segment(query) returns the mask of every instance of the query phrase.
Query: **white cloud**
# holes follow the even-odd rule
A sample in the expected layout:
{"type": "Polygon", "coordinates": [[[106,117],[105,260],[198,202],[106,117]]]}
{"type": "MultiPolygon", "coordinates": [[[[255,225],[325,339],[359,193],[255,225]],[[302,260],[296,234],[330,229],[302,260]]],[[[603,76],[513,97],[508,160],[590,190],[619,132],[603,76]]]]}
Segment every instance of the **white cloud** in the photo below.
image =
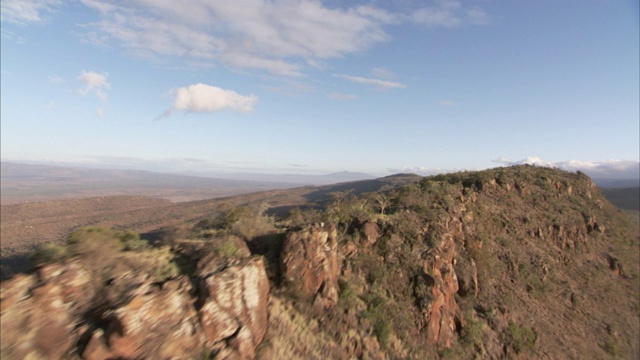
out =
{"type": "Polygon", "coordinates": [[[346,94],[334,92],[329,94],[328,93],[328,97],[334,100],[353,100],[359,98],[355,95],[351,94],[346,94]]]}
{"type": "Polygon", "coordinates": [[[221,111],[225,109],[243,112],[251,112],[258,99],[255,95],[244,96],[230,90],[227,90],[217,87],[200,83],[184,87],[173,89],[168,93],[174,96],[174,102],[172,108],[166,111],[161,117],[169,116],[174,111],[181,111],[207,113],[211,113],[221,111]]]}
{"type": "Polygon", "coordinates": [[[0,4],[0,14],[1,21],[5,21],[11,23],[23,25],[30,23],[38,23],[44,21],[43,16],[42,18],[43,13],[52,12],[56,6],[61,4],[61,0],[3,0],[0,4]]]}
{"type": "Polygon", "coordinates": [[[338,76],[354,82],[379,88],[386,89],[390,89],[405,88],[406,85],[396,82],[372,78],[368,78],[349,75],[336,75],[338,76]]]}
{"type": "Polygon", "coordinates": [[[482,9],[475,7],[474,8],[470,8],[466,10],[466,14],[472,24],[479,25],[486,25],[490,23],[491,22],[490,18],[487,13],[482,10],[482,9]]]}
{"type": "MultiPolygon", "coordinates": [[[[104,105],[107,99],[107,96],[105,90],[110,88],[111,86],[107,79],[108,77],[108,73],[99,73],[91,71],[82,71],[77,78],[79,82],[83,85],[83,88],[78,91],[82,95],[86,95],[90,93],[94,93],[101,101],[104,105]]],[[[104,107],[100,107],[96,110],[96,114],[100,117],[104,117],[104,107]]]]}
{"type": "Polygon", "coordinates": [[[326,60],[345,56],[364,51],[377,44],[391,39],[384,27],[411,21],[428,25],[452,27],[463,22],[481,18],[482,12],[479,8],[467,9],[455,1],[439,1],[436,6],[409,12],[405,9],[392,11],[373,6],[331,7],[318,0],[246,0],[224,1],[194,0],[177,1],[161,0],[133,0],[125,2],[114,0],[80,0],[87,6],[97,11],[100,15],[99,21],[86,25],[88,41],[103,44],[110,39],[118,42],[137,55],[187,58],[191,60],[219,63],[233,68],[260,69],[280,76],[301,76],[307,68],[323,67],[326,60]]]}
{"type": "Polygon", "coordinates": [[[247,0],[227,1],[215,1],[195,0],[182,2],[137,0],[127,2],[83,0],[84,4],[98,11],[101,15],[101,20],[91,25],[100,32],[123,43],[126,47],[139,53],[185,57],[219,62],[232,67],[262,69],[278,75],[294,76],[301,75],[301,69],[307,64],[364,50],[376,43],[387,40],[389,36],[382,30],[382,25],[392,21],[395,16],[384,10],[364,6],[345,9],[325,7],[320,1],[307,0],[289,1],[247,0]]]}
{"type": "Polygon", "coordinates": [[[14,42],[18,44],[23,44],[25,41],[25,39],[15,33],[4,28],[0,28],[0,33],[1,37],[14,42]]]}
{"type": "Polygon", "coordinates": [[[640,177],[640,162],[633,160],[615,160],[615,159],[603,161],[581,161],[577,160],[555,161],[546,161],[538,157],[530,157],[517,161],[511,161],[506,158],[502,157],[492,161],[506,165],[518,165],[527,164],[539,166],[552,167],[572,172],[581,171],[593,177],[612,178],[636,178],[640,177]]]}
{"type": "Polygon", "coordinates": [[[455,28],[467,22],[476,25],[485,25],[490,23],[490,18],[480,7],[464,7],[461,2],[457,0],[439,0],[432,6],[418,9],[412,13],[409,17],[413,22],[425,25],[429,27],[438,27],[455,28]]]}
{"type": "Polygon", "coordinates": [[[393,79],[396,75],[391,71],[383,67],[376,67],[371,70],[371,75],[376,78],[387,79],[393,79]]]}
{"type": "Polygon", "coordinates": [[[86,95],[92,91],[96,92],[102,100],[104,96],[103,89],[107,89],[111,87],[111,84],[107,82],[108,73],[99,73],[91,71],[83,71],[77,78],[84,86],[80,91],[81,94],[86,95]],[[103,93],[100,95],[97,93],[103,93]]]}
{"type": "Polygon", "coordinates": [[[56,84],[60,84],[65,82],[65,79],[59,76],[53,75],[55,76],[49,76],[48,79],[50,83],[56,84]]]}

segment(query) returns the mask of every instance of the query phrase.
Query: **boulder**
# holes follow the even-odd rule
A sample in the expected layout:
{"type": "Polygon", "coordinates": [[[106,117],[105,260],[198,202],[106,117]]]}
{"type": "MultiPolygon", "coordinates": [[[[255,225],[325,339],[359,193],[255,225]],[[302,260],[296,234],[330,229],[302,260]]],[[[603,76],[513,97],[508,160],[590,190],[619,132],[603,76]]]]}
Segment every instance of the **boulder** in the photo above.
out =
{"type": "MultiPolygon", "coordinates": [[[[199,314],[207,347],[215,350],[220,349],[219,358],[233,358],[252,359],[255,355],[255,350],[262,340],[266,331],[267,324],[269,284],[263,258],[248,258],[236,262],[217,272],[210,274],[203,272],[198,273],[201,277],[198,284],[200,296],[199,305],[199,314]]],[[[206,270],[207,266],[198,266],[206,270]]]]}

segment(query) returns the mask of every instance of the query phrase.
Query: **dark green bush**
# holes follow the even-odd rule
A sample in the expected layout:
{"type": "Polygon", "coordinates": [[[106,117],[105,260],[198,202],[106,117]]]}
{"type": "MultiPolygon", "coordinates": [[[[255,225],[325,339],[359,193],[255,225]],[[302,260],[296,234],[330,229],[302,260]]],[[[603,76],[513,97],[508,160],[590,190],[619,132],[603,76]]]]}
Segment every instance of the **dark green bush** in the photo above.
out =
{"type": "Polygon", "coordinates": [[[513,323],[510,323],[506,330],[506,339],[508,343],[512,346],[516,353],[520,353],[522,350],[527,349],[532,350],[534,347],[537,340],[537,334],[532,328],[513,323]]]}

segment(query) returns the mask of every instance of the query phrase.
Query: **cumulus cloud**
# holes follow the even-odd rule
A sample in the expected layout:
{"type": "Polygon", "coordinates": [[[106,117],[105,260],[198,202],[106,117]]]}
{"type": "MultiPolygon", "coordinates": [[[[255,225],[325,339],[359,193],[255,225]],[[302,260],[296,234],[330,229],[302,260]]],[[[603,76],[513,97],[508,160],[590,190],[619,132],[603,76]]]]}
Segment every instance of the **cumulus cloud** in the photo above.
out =
{"type": "MultiPolygon", "coordinates": [[[[92,71],[82,71],[76,79],[84,86],[78,91],[82,95],[87,95],[91,93],[95,94],[100,99],[103,104],[106,103],[107,96],[105,91],[111,87],[111,85],[108,81],[108,73],[99,73],[92,71]]],[[[96,111],[97,116],[104,117],[105,112],[103,107],[101,105],[96,111]]]]}
{"type": "Polygon", "coordinates": [[[30,23],[38,23],[44,21],[43,14],[52,12],[55,8],[61,4],[61,0],[3,0],[0,4],[0,14],[1,21],[5,21],[11,23],[23,25],[30,23]]]}
{"type": "Polygon", "coordinates": [[[81,95],[86,95],[92,92],[96,94],[102,101],[106,101],[106,94],[103,90],[111,88],[111,84],[107,81],[108,73],[99,73],[91,71],[82,71],[77,79],[84,87],[80,91],[81,95]]]}
{"type": "Polygon", "coordinates": [[[346,79],[350,81],[382,89],[390,89],[405,88],[406,85],[396,82],[384,80],[373,78],[368,78],[356,76],[348,75],[336,75],[346,79]]]}
{"type": "Polygon", "coordinates": [[[581,161],[577,160],[555,161],[547,161],[537,157],[528,157],[524,159],[516,161],[512,161],[506,158],[502,157],[491,161],[506,165],[518,165],[527,164],[539,166],[552,167],[572,172],[581,171],[592,177],[599,178],[640,178],[640,162],[633,160],[617,160],[615,159],[603,161],[581,161]]]}
{"type": "Polygon", "coordinates": [[[220,63],[233,68],[260,69],[281,76],[301,76],[306,68],[321,66],[328,59],[338,58],[366,50],[376,44],[390,40],[386,27],[411,21],[432,26],[456,26],[460,23],[482,18],[482,10],[475,8],[469,10],[455,1],[439,1],[435,7],[420,9],[389,10],[370,5],[336,6],[331,7],[318,0],[247,0],[225,1],[191,0],[180,1],[144,0],[133,0],[125,2],[114,0],[80,0],[87,6],[100,14],[100,20],[86,25],[88,41],[104,43],[106,41],[115,40],[134,53],[147,56],[181,57],[200,62],[220,63]]]}
{"type": "Polygon", "coordinates": [[[180,111],[206,113],[211,113],[226,110],[230,110],[244,112],[251,112],[258,99],[256,96],[252,95],[247,96],[241,95],[233,91],[200,83],[184,87],[173,89],[168,93],[174,96],[173,106],[163,114],[160,118],[168,116],[175,111],[180,111]]]}

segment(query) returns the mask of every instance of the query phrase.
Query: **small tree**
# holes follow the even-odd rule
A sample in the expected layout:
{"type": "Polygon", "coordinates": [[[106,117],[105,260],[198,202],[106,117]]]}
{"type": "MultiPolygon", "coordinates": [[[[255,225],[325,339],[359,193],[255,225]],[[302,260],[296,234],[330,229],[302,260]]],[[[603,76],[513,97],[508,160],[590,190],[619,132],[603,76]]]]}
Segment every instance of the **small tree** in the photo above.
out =
{"type": "Polygon", "coordinates": [[[375,197],[375,200],[377,204],[380,209],[380,215],[384,216],[385,214],[385,209],[386,209],[390,206],[392,202],[391,198],[387,195],[382,193],[378,193],[375,197]]]}

